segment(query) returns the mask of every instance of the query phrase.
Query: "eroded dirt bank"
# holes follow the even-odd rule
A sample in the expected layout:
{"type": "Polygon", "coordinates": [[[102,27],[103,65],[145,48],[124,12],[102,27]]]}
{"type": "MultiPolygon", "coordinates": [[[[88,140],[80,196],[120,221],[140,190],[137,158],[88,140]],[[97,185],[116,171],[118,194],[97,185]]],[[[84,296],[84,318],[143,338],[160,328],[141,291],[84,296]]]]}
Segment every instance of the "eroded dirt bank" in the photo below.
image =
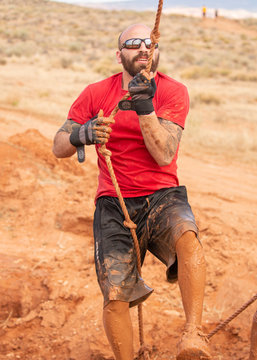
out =
{"type": "MultiPolygon", "coordinates": [[[[0,359],[61,359],[110,359],[111,355],[103,330],[101,319],[102,298],[96,280],[93,261],[92,222],[97,173],[94,150],[90,149],[87,155],[92,157],[84,166],[79,165],[75,158],[57,161],[51,153],[51,140],[45,137],[37,130],[30,129],[22,133],[15,134],[0,143],[1,201],[0,228],[1,243],[0,248],[0,293],[0,359]]],[[[236,165],[210,161],[206,155],[199,159],[190,157],[185,151],[181,157],[181,183],[187,183],[191,203],[197,218],[208,264],[208,273],[204,317],[204,327],[207,332],[211,331],[220,320],[230,315],[256,292],[256,203],[253,194],[256,176],[251,168],[244,167],[242,182],[242,169],[236,165]],[[218,181],[214,180],[222,173],[218,181]]],[[[175,354],[175,345],[183,328],[184,318],[178,286],[165,283],[165,268],[149,254],[143,269],[144,278],[156,290],[144,306],[144,323],[146,342],[151,349],[153,359],[173,359],[175,354]]],[[[256,304],[251,306],[225,328],[212,338],[211,343],[214,359],[248,359],[251,318],[256,308],[256,304]]],[[[132,310],[137,347],[137,310],[132,310]]]]}

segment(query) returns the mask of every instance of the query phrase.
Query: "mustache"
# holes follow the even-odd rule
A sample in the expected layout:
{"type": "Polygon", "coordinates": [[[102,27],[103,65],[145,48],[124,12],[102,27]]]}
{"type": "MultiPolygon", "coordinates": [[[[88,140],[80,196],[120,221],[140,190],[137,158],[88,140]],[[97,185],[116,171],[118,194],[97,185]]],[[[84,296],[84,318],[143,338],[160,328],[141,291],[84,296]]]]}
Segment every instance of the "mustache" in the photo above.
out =
{"type": "Polygon", "coordinates": [[[149,58],[149,56],[148,52],[146,52],[140,51],[139,54],[136,55],[133,59],[133,61],[137,61],[139,58],[144,57],[147,59],[149,58]]]}

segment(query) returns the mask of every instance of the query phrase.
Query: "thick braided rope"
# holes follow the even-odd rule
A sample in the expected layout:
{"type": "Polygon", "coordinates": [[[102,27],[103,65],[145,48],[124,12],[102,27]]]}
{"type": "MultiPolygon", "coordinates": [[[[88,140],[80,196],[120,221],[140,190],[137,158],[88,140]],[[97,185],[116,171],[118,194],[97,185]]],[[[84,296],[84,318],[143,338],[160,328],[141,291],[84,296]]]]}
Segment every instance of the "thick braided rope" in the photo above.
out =
{"type": "Polygon", "coordinates": [[[151,46],[149,54],[148,63],[146,69],[147,72],[150,73],[153,57],[155,46],[159,41],[160,36],[159,27],[161,15],[163,4],[163,0],[159,0],[158,11],[157,9],[155,24],[153,29],[151,33],[151,46]]]}
{"type": "MultiPolygon", "coordinates": [[[[137,263],[137,269],[140,276],[141,276],[141,257],[139,245],[136,233],[136,224],[131,220],[129,215],[123,198],[121,193],[120,188],[115,175],[111,160],[111,153],[104,144],[99,149],[99,151],[105,158],[106,163],[109,171],[112,182],[114,186],[125,218],[124,225],[129,228],[132,236],[136,253],[137,263]]],[[[151,33],[151,41],[152,41],[147,64],[146,70],[149,74],[151,68],[155,46],[156,43],[158,43],[160,35],[159,30],[158,31],[163,4],[163,0],[159,0],[159,2],[154,29],[151,33]]],[[[139,337],[140,343],[139,357],[143,357],[144,360],[148,360],[149,358],[148,354],[144,345],[143,322],[143,317],[142,306],[141,302],[138,306],[139,337]]],[[[114,119],[114,117],[117,113],[119,109],[118,104],[113,110],[110,116],[110,118],[114,119]]],[[[121,99],[125,100],[129,98],[130,95],[129,92],[121,99]]],[[[102,109],[97,116],[103,116],[102,109]]]]}
{"type": "Polygon", "coordinates": [[[206,335],[206,338],[209,339],[225,326],[242,312],[250,305],[255,301],[257,300],[257,294],[255,294],[252,298],[243,305],[233,314],[228,318],[222,322],[210,333],[206,335]]]}

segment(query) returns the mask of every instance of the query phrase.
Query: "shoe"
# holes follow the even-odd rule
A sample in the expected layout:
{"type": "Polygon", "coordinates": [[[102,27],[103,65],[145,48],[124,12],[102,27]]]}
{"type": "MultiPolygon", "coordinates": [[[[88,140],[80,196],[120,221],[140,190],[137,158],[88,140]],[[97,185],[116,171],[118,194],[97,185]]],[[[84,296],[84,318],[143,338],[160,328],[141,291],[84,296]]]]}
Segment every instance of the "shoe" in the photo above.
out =
{"type": "Polygon", "coordinates": [[[176,360],[210,360],[211,356],[208,344],[208,340],[202,331],[201,326],[197,326],[193,324],[186,324],[186,326],[180,341],[177,345],[177,355],[176,360]]]}

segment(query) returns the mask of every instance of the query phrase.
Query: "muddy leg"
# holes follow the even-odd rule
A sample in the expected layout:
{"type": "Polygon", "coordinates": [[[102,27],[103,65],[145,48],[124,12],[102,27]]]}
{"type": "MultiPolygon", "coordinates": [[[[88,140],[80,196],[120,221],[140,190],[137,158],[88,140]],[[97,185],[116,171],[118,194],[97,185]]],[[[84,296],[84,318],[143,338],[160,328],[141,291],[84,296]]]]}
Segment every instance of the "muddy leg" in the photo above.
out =
{"type": "Polygon", "coordinates": [[[192,323],[197,325],[201,324],[203,305],[206,271],[206,266],[202,247],[198,240],[193,232],[187,231],[177,242],[176,248],[178,260],[178,280],[182,298],[187,323],[192,323]]]}
{"type": "Polygon", "coordinates": [[[252,324],[251,335],[251,344],[250,355],[249,360],[257,360],[257,310],[256,313],[254,315],[252,324]]]}
{"type": "Polygon", "coordinates": [[[206,266],[202,247],[197,238],[194,232],[188,231],[177,241],[176,248],[178,263],[178,278],[186,319],[186,323],[185,330],[177,347],[177,360],[200,360],[211,359],[211,357],[207,341],[201,330],[201,325],[206,272],[206,266]]]}
{"type": "Polygon", "coordinates": [[[133,360],[133,334],[132,325],[129,312],[129,303],[124,302],[120,301],[112,301],[104,308],[103,315],[103,321],[106,334],[115,356],[115,360],[133,360]]]}

